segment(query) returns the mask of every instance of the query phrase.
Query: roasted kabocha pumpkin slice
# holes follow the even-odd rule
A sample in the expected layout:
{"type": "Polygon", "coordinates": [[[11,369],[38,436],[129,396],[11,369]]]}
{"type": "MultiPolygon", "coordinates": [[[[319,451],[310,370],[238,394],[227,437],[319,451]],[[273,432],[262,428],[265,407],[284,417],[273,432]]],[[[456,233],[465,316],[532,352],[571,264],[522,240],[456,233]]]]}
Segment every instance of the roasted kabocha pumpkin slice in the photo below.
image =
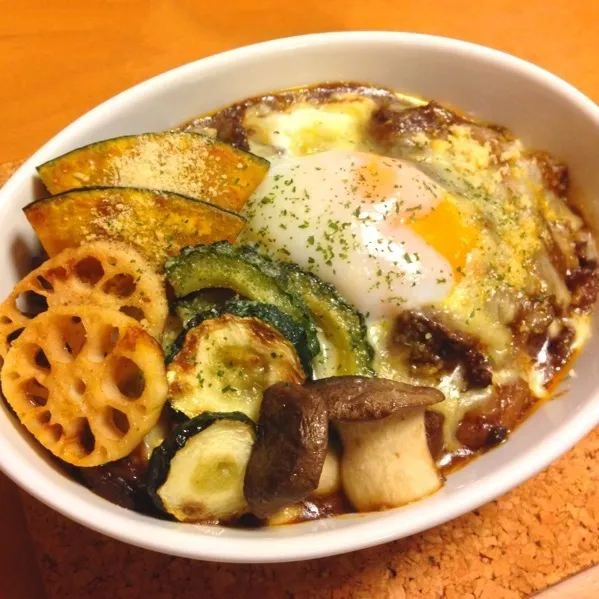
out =
{"type": "Polygon", "coordinates": [[[50,194],[56,194],[76,188],[101,186],[114,187],[138,187],[169,191],[206,201],[226,209],[237,211],[241,210],[249,196],[265,177],[269,167],[268,161],[207,136],[188,132],[169,131],[165,132],[125,136],[98,142],[77,149],[43,164],[36,169],[50,194]]]}
{"type": "Polygon", "coordinates": [[[178,253],[183,247],[199,243],[211,243],[224,240],[234,242],[246,222],[241,216],[208,203],[169,192],[132,188],[95,188],[71,191],[34,202],[24,208],[25,215],[36,232],[46,252],[52,256],[65,249],[100,239],[122,241],[134,247],[158,267],[162,267],[165,259],[178,253]]]}

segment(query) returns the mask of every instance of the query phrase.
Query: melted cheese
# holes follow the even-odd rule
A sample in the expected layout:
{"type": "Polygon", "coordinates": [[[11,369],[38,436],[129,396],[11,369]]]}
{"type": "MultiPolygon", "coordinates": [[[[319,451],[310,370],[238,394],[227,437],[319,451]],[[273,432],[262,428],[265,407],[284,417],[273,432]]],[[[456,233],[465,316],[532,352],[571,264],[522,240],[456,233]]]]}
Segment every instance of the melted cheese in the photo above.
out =
{"type": "MultiPolygon", "coordinates": [[[[540,372],[529,359],[517,359],[519,350],[513,346],[512,324],[524,297],[541,298],[552,295],[565,310],[570,305],[570,292],[548,256],[547,248],[554,242],[568,258],[572,251],[572,233],[580,230],[584,223],[562,200],[545,187],[539,167],[526,153],[520,141],[476,132],[469,125],[452,125],[445,134],[432,138],[420,130],[411,136],[406,131],[394,156],[408,161],[434,180],[444,191],[424,210],[416,211],[407,219],[400,215],[381,229],[388,237],[396,226],[409,227],[428,248],[444,258],[451,269],[450,283],[430,304],[456,329],[480,339],[493,366],[494,383],[501,384],[524,377],[535,395],[542,397],[548,393],[540,372]]],[[[345,100],[323,105],[303,103],[291,105],[283,112],[269,111],[259,107],[250,111],[244,124],[254,132],[251,139],[258,151],[267,154],[277,169],[277,159],[339,150],[382,153],[367,134],[367,125],[375,106],[373,100],[350,95],[345,100]]],[[[465,385],[459,368],[453,373],[443,377],[438,385],[448,398],[433,408],[444,415],[446,448],[453,451],[460,446],[454,434],[465,412],[487,401],[492,389],[464,392],[465,385]]],[[[370,322],[369,335],[376,352],[375,367],[380,376],[417,384],[423,381],[414,377],[409,365],[389,351],[390,319],[370,322]]],[[[589,336],[588,317],[573,314],[566,324],[575,330],[574,349],[580,347],[589,336]]],[[[358,308],[367,311],[360,305],[359,284],[354,280],[345,292],[358,308]]],[[[328,189],[329,180],[320,183],[328,189]]],[[[328,280],[339,287],[339,281],[328,280]]]]}

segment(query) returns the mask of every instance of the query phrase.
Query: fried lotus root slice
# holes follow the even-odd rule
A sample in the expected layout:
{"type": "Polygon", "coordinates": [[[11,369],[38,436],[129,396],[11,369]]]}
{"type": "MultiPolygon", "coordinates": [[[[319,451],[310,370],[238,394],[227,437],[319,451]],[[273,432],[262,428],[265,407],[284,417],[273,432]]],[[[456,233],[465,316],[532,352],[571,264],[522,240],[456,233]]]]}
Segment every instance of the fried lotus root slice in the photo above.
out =
{"type": "Polygon", "coordinates": [[[157,422],[166,399],[167,389],[163,352],[158,343],[132,318],[116,311],[96,306],[63,306],[50,309],[30,322],[12,346],[6,357],[0,374],[4,396],[22,423],[44,447],[66,462],[81,467],[96,466],[128,456],[157,422]]]}
{"type": "Polygon", "coordinates": [[[98,241],[75,248],[65,250],[43,264],[19,282],[8,297],[0,306],[0,357],[4,358],[15,338],[37,312],[46,308],[63,305],[95,305],[120,311],[139,320],[144,328],[154,337],[160,338],[163,331],[168,313],[168,306],[162,277],[158,275],[148,261],[135,250],[123,244],[105,241],[98,241]],[[22,305],[28,301],[30,305],[22,305]]]}

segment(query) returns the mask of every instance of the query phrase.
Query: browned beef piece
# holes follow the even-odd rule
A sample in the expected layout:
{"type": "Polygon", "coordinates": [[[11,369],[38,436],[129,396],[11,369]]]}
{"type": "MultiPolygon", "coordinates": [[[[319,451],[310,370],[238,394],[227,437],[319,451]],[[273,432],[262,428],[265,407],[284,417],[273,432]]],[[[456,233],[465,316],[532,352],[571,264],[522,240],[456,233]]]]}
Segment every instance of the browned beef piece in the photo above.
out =
{"type": "Polygon", "coordinates": [[[402,137],[420,132],[423,132],[432,137],[437,137],[443,132],[447,130],[451,125],[466,122],[463,118],[445,108],[433,101],[425,105],[401,110],[395,110],[389,106],[383,106],[373,113],[370,123],[370,133],[378,143],[384,146],[392,146],[399,142],[402,137]]]}
{"type": "Polygon", "coordinates": [[[572,346],[575,336],[575,331],[571,328],[567,326],[563,326],[561,330],[557,336],[547,340],[546,360],[543,366],[544,378],[545,384],[549,385],[554,378],[567,364],[572,356],[572,346]]]}
{"type": "Polygon", "coordinates": [[[548,297],[530,298],[523,301],[517,314],[514,320],[511,324],[512,331],[514,332],[514,341],[518,346],[523,348],[531,357],[536,357],[546,340],[548,335],[547,331],[549,327],[558,315],[558,310],[555,304],[555,300],[553,296],[548,297]]]}
{"type": "Polygon", "coordinates": [[[209,116],[198,118],[181,128],[186,131],[201,132],[206,129],[215,129],[219,140],[232,145],[235,147],[244,151],[249,151],[249,145],[246,132],[242,124],[244,115],[246,108],[246,103],[234,105],[226,108],[209,116]]]}
{"type": "Polygon", "coordinates": [[[536,362],[542,351],[543,361],[539,365],[543,373],[543,380],[545,385],[549,385],[553,379],[569,361],[572,355],[572,344],[575,334],[574,330],[563,322],[552,296],[546,298],[530,299],[525,301],[511,326],[514,333],[514,341],[520,347],[536,362]],[[549,334],[549,327],[556,321],[562,322],[562,327],[559,333],[554,337],[549,334]]]}
{"type": "Polygon", "coordinates": [[[385,104],[373,113],[368,130],[369,134],[385,151],[395,155],[401,155],[409,151],[414,145],[413,136],[418,133],[423,133],[430,139],[444,139],[453,125],[467,126],[470,130],[472,137],[482,144],[488,144],[491,150],[499,158],[502,152],[502,143],[513,139],[507,130],[499,126],[478,124],[432,101],[425,105],[407,108],[401,108],[394,104],[385,104]]]}
{"type": "Polygon", "coordinates": [[[453,330],[433,317],[422,313],[411,311],[404,311],[396,318],[392,342],[408,350],[408,358],[413,367],[417,369],[421,368],[431,374],[450,371],[460,364],[464,367],[468,384],[473,388],[482,388],[491,384],[492,375],[489,363],[481,348],[478,340],[464,333],[453,330]]]}
{"type": "Polygon", "coordinates": [[[492,398],[481,407],[466,413],[459,426],[456,434],[459,441],[465,446],[472,450],[476,450],[496,445],[506,439],[509,432],[517,425],[534,401],[533,397],[526,381],[520,380],[514,383],[495,386],[492,398]]]}
{"type": "Polygon", "coordinates": [[[569,272],[567,276],[567,285],[572,293],[572,305],[582,311],[587,312],[592,308],[596,301],[599,289],[599,274],[596,262],[592,262],[583,265],[576,269],[569,272]]]}

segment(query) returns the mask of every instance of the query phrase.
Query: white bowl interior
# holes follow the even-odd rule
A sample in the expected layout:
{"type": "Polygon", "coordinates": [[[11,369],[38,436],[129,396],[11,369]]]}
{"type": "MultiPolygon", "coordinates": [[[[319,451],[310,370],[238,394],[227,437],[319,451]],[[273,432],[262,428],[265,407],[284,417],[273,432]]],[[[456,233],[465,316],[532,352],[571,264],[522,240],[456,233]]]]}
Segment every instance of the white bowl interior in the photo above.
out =
{"type": "MultiPolygon", "coordinates": [[[[594,196],[599,188],[599,177],[594,148],[599,147],[599,109],[573,88],[540,69],[506,55],[461,42],[411,34],[375,33],[350,33],[300,37],[257,45],[187,65],[144,83],[116,97],[79,119],[38,151],[0,192],[0,218],[5,232],[0,243],[0,297],[5,297],[27,267],[36,239],[20,209],[40,194],[34,179],[35,165],[86,143],[113,136],[169,128],[200,114],[252,95],[297,85],[336,80],[350,80],[378,84],[452,105],[484,119],[504,125],[533,147],[548,150],[568,161],[575,186],[585,190],[586,207],[596,225],[594,196]]],[[[347,551],[408,535],[449,519],[478,506],[531,476],[567,449],[599,422],[599,400],[596,381],[599,368],[593,357],[599,349],[599,336],[595,325],[594,335],[576,365],[576,376],[567,381],[567,393],[543,406],[513,434],[509,441],[450,477],[444,489],[430,498],[395,511],[323,520],[287,527],[258,530],[237,530],[218,527],[182,525],[154,520],[110,504],[64,476],[15,423],[5,407],[0,415],[0,466],[24,488],[59,511],[106,534],[159,551],[205,559],[231,561],[281,561],[321,556],[347,551]]]]}

